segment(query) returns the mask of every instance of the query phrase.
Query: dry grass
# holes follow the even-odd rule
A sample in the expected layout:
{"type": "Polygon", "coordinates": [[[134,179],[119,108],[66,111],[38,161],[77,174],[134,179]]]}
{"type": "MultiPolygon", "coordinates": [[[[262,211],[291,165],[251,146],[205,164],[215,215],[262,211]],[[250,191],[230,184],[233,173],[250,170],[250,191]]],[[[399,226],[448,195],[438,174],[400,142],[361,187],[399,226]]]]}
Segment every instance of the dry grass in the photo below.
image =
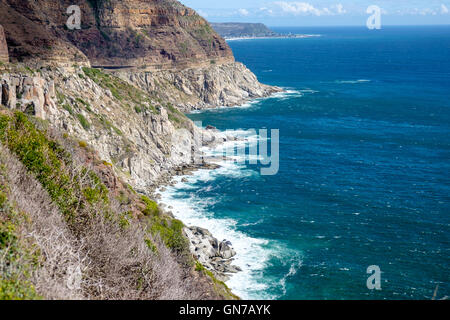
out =
{"type": "MultiPolygon", "coordinates": [[[[195,284],[188,271],[182,268],[172,253],[158,237],[154,238],[145,231],[145,226],[136,220],[124,229],[113,219],[105,215],[101,211],[95,212],[95,208],[80,209],[80,215],[88,218],[69,226],[60,211],[52,202],[49,196],[38,181],[28,173],[24,167],[4,146],[0,145],[0,162],[7,172],[8,196],[9,202],[14,204],[17,210],[26,214],[28,223],[22,224],[20,230],[20,237],[31,241],[31,252],[39,254],[40,265],[27,280],[33,284],[37,293],[47,299],[201,299],[205,294],[205,288],[195,284]],[[148,240],[155,245],[155,252],[148,248],[148,240]]],[[[111,207],[113,211],[122,209],[117,201],[111,199],[111,207]]],[[[19,268],[30,261],[19,261],[13,268],[19,268]]],[[[78,171],[82,166],[75,161],[72,170],[78,171]]],[[[85,183],[86,175],[77,175],[85,183]]],[[[8,270],[19,275],[21,270],[8,270]]],[[[0,258],[0,265],[6,266],[0,258]]]]}
{"type": "MultiPolygon", "coordinates": [[[[4,147],[0,143],[0,162],[6,174],[8,193],[8,199],[14,206],[17,211],[25,214],[27,222],[20,224],[20,238],[29,240],[37,246],[30,246],[31,251],[30,255],[39,254],[40,268],[33,271],[29,281],[34,284],[37,292],[49,299],[79,299],[84,297],[80,288],[69,288],[67,284],[74,275],[70,271],[86,269],[86,255],[83,249],[83,244],[71,235],[61,214],[40,184],[28,174],[22,164],[4,147]]],[[[31,261],[23,261],[27,257],[23,257],[17,263],[10,265],[9,268],[15,268],[19,270],[8,270],[12,274],[22,274],[21,269],[31,261]]],[[[7,264],[3,258],[0,263],[3,267],[7,264]]]]}

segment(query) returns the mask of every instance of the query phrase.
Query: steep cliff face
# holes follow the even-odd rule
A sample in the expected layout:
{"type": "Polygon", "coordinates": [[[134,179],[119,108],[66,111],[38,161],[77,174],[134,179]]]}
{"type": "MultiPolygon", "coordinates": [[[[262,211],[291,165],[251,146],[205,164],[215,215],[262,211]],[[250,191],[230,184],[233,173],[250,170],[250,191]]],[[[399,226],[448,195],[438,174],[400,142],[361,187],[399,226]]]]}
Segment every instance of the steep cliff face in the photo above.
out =
{"type": "Polygon", "coordinates": [[[81,29],[68,30],[66,23],[70,15],[66,13],[68,8],[75,3],[69,0],[48,0],[44,1],[16,0],[1,0],[0,19],[6,30],[12,59],[36,60],[36,56],[67,58],[78,62],[88,59],[92,65],[110,67],[137,67],[151,70],[162,69],[178,69],[190,66],[208,65],[212,61],[220,63],[233,61],[232,52],[224,40],[213,31],[209,24],[192,10],[173,0],[81,0],[76,3],[81,8],[81,29]],[[63,53],[59,47],[63,44],[72,50],[63,53]],[[38,49],[33,47],[40,44],[42,48],[38,49]]]}
{"type": "Polygon", "coordinates": [[[279,88],[261,84],[253,73],[241,63],[234,62],[229,64],[213,65],[202,68],[189,68],[175,72],[168,71],[152,72],[136,72],[118,71],[113,73],[148,92],[159,92],[163,99],[172,103],[180,110],[187,112],[194,110],[212,108],[220,106],[237,106],[249,100],[257,98],[265,97],[282,90],[279,88]]]}
{"type": "Polygon", "coordinates": [[[47,121],[52,128],[70,135],[95,149],[101,159],[110,164],[122,179],[145,193],[157,184],[160,178],[175,172],[178,168],[189,166],[192,162],[191,148],[194,144],[194,130],[198,130],[187,118],[168,103],[164,102],[158,95],[150,95],[124,81],[95,69],[78,67],[74,72],[62,68],[42,69],[38,72],[31,69],[26,70],[11,70],[0,75],[0,102],[9,109],[21,111],[47,121]]]}
{"type": "Polygon", "coordinates": [[[117,75],[151,93],[157,91],[163,93],[163,97],[183,111],[221,106],[231,106],[241,104],[249,99],[267,96],[280,89],[260,84],[252,72],[240,63],[236,63],[228,44],[211,27],[207,22],[192,10],[173,0],[81,0],[77,2],[81,12],[81,29],[70,30],[66,25],[69,15],[65,12],[73,3],[69,0],[49,0],[45,1],[17,0],[0,0],[0,19],[5,28],[10,57],[13,62],[22,61],[33,66],[52,65],[70,67],[74,64],[122,70],[117,75]]]}

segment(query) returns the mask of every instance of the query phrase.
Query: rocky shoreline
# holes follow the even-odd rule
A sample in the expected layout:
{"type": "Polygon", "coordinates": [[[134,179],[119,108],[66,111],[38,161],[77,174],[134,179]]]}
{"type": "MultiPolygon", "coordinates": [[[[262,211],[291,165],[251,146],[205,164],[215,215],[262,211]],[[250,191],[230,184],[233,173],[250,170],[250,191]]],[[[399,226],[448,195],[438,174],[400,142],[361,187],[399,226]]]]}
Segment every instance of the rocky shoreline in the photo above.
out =
{"type": "MultiPolygon", "coordinates": [[[[224,282],[228,281],[233,274],[242,271],[240,267],[233,265],[232,263],[236,254],[232,244],[229,240],[225,239],[221,241],[214,237],[209,230],[196,226],[186,226],[183,230],[185,235],[189,241],[189,248],[192,255],[208,270],[212,272],[217,279],[224,282]]],[[[211,170],[220,168],[220,165],[208,161],[204,159],[203,163],[196,165],[187,165],[171,170],[168,174],[161,178],[158,183],[159,187],[153,190],[154,198],[159,202],[162,196],[157,192],[164,192],[167,186],[175,186],[174,177],[179,176],[184,176],[180,181],[187,182],[186,176],[192,175],[194,171],[202,169],[211,170]]],[[[204,131],[216,137],[207,144],[210,148],[220,143],[225,142],[233,137],[226,137],[220,134],[214,127],[208,126],[204,131]]],[[[166,213],[175,218],[174,214],[170,210],[173,208],[167,203],[159,203],[159,205],[166,213]]]]}
{"type": "Polygon", "coordinates": [[[184,232],[190,242],[190,248],[191,252],[195,257],[205,268],[209,270],[221,281],[229,281],[231,274],[243,271],[237,266],[232,265],[233,258],[236,254],[231,242],[225,239],[220,241],[216,238],[206,229],[194,226],[192,227],[185,227],[184,232]]]}
{"type": "MultiPolygon", "coordinates": [[[[242,271],[238,266],[232,265],[236,253],[230,240],[224,239],[221,241],[214,237],[209,230],[196,226],[186,226],[183,230],[185,235],[189,241],[189,248],[192,255],[208,270],[212,272],[217,279],[225,282],[229,280],[232,274],[242,271]]],[[[175,218],[177,217],[171,212],[172,207],[168,204],[163,203],[159,203],[160,209],[161,207],[167,214],[175,218]]],[[[161,195],[157,194],[153,197],[158,201],[161,199],[161,195]]],[[[160,192],[164,192],[167,188],[161,187],[157,190],[160,192]]],[[[173,179],[164,185],[174,185],[173,179]]],[[[213,170],[213,167],[207,167],[207,169],[213,170]]],[[[197,168],[198,169],[205,169],[205,167],[197,168]]],[[[184,182],[188,180],[180,180],[184,182]]],[[[191,169],[192,171],[197,169],[191,169]]]]}
{"type": "MultiPolygon", "coordinates": [[[[189,246],[191,253],[203,266],[214,274],[216,278],[224,282],[228,281],[233,274],[242,271],[241,268],[232,264],[236,255],[233,245],[230,240],[224,239],[221,241],[214,237],[209,230],[196,226],[186,226],[183,231],[189,241],[189,246]]],[[[161,177],[152,190],[155,199],[159,202],[162,196],[155,191],[164,192],[167,186],[174,186],[175,183],[173,178],[177,176],[188,176],[192,175],[194,171],[202,169],[211,170],[220,168],[220,165],[203,156],[203,163],[195,165],[184,165],[181,167],[172,169],[165,175],[161,177]]],[[[231,140],[235,140],[236,137],[227,136],[209,124],[203,129],[201,129],[204,136],[204,146],[211,148],[231,140]]],[[[160,203],[158,204],[170,215],[175,218],[174,214],[170,211],[172,208],[170,204],[160,203]]],[[[284,91],[283,89],[277,87],[273,87],[272,95],[284,91]]],[[[187,177],[182,177],[181,182],[187,182],[187,177]]],[[[244,99],[247,103],[250,99],[244,99]]]]}

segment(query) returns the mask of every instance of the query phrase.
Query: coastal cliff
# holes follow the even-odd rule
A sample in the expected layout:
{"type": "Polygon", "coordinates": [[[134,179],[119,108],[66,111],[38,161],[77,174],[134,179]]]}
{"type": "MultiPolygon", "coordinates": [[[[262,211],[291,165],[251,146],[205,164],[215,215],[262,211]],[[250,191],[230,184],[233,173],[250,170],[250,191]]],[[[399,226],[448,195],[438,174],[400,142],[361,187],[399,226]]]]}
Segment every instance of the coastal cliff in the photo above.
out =
{"type": "Polygon", "coordinates": [[[260,84],[253,73],[235,60],[225,41],[213,31],[207,22],[192,10],[175,1],[100,0],[79,1],[82,17],[81,30],[69,30],[64,26],[68,16],[65,12],[72,3],[64,0],[34,1],[0,0],[0,17],[6,41],[0,41],[0,141],[2,152],[0,171],[0,231],[8,235],[0,244],[0,250],[8,250],[15,240],[13,256],[19,260],[0,261],[0,293],[3,298],[115,299],[230,299],[236,298],[221,280],[226,280],[229,273],[240,271],[231,265],[234,253],[230,243],[220,243],[206,231],[186,227],[154,201],[153,190],[171,182],[171,177],[212,165],[207,163],[194,164],[192,150],[206,145],[224,142],[229,138],[215,131],[198,128],[181,112],[197,109],[240,104],[250,99],[267,96],[281,89],[260,84]],[[50,241],[61,241],[56,238],[45,238],[46,234],[64,237],[66,250],[44,246],[50,241]],[[54,272],[50,272],[61,259],[67,262],[54,272]],[[58,230],[49,231],[46,223],[51,220],[58,230]],[[37,193],[21,183],[27,180],[37,193]],[[31,256],[36,255],[41,264],[34,264],[31,256]],[[20,212],[24,219],[17,219],[13,212],[20,212]],[[52,216],[43,214],[51,206],[52,216]],[[78,259],[64,260],[65,254],[78,259]],[[31,270],[22,270],[18,265],[24,265],[31,270]],[[166,269],[174,270],[170,277],[166,269]]]}

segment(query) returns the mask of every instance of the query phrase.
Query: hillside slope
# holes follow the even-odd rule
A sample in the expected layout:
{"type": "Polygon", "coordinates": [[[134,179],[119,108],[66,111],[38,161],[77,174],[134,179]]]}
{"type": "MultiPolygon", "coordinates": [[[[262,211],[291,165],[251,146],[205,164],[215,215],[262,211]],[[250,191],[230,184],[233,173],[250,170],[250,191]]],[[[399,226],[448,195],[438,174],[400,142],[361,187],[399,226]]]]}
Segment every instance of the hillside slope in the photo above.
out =
{"type": "Polygon", "coordinates": [[[81,30],[70,30],[65,26],[70,15],[65,12],[74,2],[69,0],[48,0],[44,1],[14,0],[1,0],[0,5],[0,21],[6,31],[12,61],[23,60],[46,62],[61,61],[89,62],[94,66],[123,67],[138,67],[152,70],[161,69],[181,68],[209,64],[212,59],[218,62],[233,62],[233,54],[224,40],[213,31],[207,22],[192,10],[173,0],[81,0],[76,3],[81,9],[81,30]]]}

